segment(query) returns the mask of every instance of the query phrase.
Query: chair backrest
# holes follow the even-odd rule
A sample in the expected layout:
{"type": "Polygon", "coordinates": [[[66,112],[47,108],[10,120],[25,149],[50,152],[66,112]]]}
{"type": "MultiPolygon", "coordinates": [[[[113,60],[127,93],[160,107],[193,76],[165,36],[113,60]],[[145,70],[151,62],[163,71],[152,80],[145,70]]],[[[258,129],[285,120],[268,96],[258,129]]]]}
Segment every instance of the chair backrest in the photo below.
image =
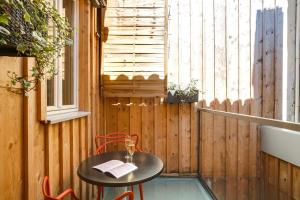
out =
{"type": "MultiPolygon", "coordinates": [[[[125,140],[129,135],[128,133],[120,132],[114,132],[104,135],[96,135],[95,138],[96,150],[96,154],[100,154],[106,151],[107,146],[111,144],[124,144],[125,142],[125,140]]],[[[135,143],[135,147],[137,151],[139,151],[138,146],[137,148],[138,142],[138,135],[134,134],[131,134],[130,136],[134,139],[135,143]]]]}
{"type": "Polygon", "coordinates": [[[45,176],[43,181],[42,190],[45,200],[53,200],[55,199],[51,197],[51,193],[50,189],[49,178],[48,176],[45,176]]]}

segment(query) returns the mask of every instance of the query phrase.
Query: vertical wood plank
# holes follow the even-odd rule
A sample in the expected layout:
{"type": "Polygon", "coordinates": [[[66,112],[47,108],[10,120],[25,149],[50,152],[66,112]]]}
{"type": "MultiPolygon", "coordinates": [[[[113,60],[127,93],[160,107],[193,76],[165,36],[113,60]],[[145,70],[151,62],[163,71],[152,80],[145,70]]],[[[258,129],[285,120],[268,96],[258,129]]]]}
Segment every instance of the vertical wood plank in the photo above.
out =
{"type": "Polygon", "coordinates": [[[72,181],[72,187],[74,190],[77,196],[79,197],[80,191],[80,180],[77,174],[77,169],[79,165],[80,161],[80,137],[79,139],[80,135],[79,125],[80,121],[79,119],[76,119],[71,121],[71,139],[70,137],[71,143],[71,155],[72,153],[71,162],[72,181]]]}
{"type": "Polygon", "coordinates": [[[142,141],[142,147],[143,151],[151,153],[155,152],[154,151],[154,99],[152,98],[143,98],[144,107],[143,105],[142,108],[142,141]]]}
{"type": "MultiPolygon", "coordinates": [[[[198,87],[201,91],[202,89],[202,75],[203,53],[203,32],[202,28],[203,22],[202,23],[203,8],[202,3],[203,5],[203,0],[190,0],[191,6],[191,26],[190,24],[191,30],[191,51],[191,71],[191,79],[199,80],[198,83],[198,87]]],[[[202,93],[199,93],[199,99],[202,99],[202,93]]]]}
{"type": "Polygon", "coordinates": [[[300,199],[300,168],[298,167],[294,167],[292,168],[293,184],[293,189],[292,187],[293,193],[292,191],[293,195],[293,199],[300,199]]]}
{"type": "Polygon", "coordinates": [[[138,105],[141,105],[141,98],[130,98],[130,103],[132,104],[130,107],[130,133],[133,134],[137,134],[139,139],[138,146],[140,149],[142,146],[142,123],[141,118],[142,120],[142,114],[141,109],[142,107],[138,105]]]}
{"type": "Polygon", "coordinates": [[[167,104],[163,103],[161,103],[161,99],[159,98],[155,98],[154,107],[154,144],[155,154],[163,161],[166,171],[167,165],[165,164],[167,164],[166,160],[167,154],[166,149],[167,151],[167,129],[166,131],[167,125],[167,104]]]}
{"type": "Polygon", "coordinates": [[[60,164],[61,162],[60,169],[60,178],[61,184],[60,182],[61,188],[66,188],[70,187],[71,183],[71,177],[70,168],[71,170],[70,162],[71,164],[70,157],[70,150],[71,152],[70,143],[70,122],[63,122],[59,124],[60,138],[60,164]]]}
{"type": "Polygon", "coordinates": [[[191,75],[191,71],[186,69],[190,69],[191,65],[191,21],[190,17],[191,7],[191,0],[186,0],[184,1],[178,1],[179,6],[178,17],[178,40],[178,47],[179,51],[178,62],[179,83],[182,87],[186,87],[189,82],[191,75]]]}
{"type": "Polygon", "coordinates": [[[275,99],[275,105],[274,118],[277,119],[282,119],[282,111],[283,95],[282,91],[283,87],[282,88],[283,72],[283,46],[284,22],[284,18],[283,7],[285,7],[285,0],[277,0],[276,2],[275,0],[276,6],[274,7],[275,11],[274,28],[275,35],[274,33],[275,40],[274,49],[274,56],[275,54],[274,61],[274,68],[275,78],[274,76],[275,82],[275,95],[274,93],[275,99]]]}
{"type": "Polygon", "coordinates": [[[168,140],[167,147],[167,173],[174,173],[178,172],[179,167],[178,158],[178,144],[179,146],[178,136],[179,132],[178,131],[179,127],[178,126],[179,115],[178,104],[168,104],[167,107],[167,142],[168,140]]]}
{"type": "MultiPolygon", "coordinates": [[[[237,188],[238,188],[237,184],[238,162],[238,120],[231,118],[226,118],[226,199],[230,199],[235,200],[237,199],[237,188]]],[[[238,112],[238,104],[234,102],[232,106],[229,101],[229,104],[227,108],[229,112],[238,112]]]]}
{"type": "MultiPolygon", "coordinates": [[[[80,161],[82,161],[86,159],[86,136],[86,118],[81,118],[79,123],[80,135],[80,161]]],[[[80,195],[81,195],[81,199],[86,199],[87,197],[87,186],[86,182],[82,181],[80,183],[81,190],[80,195]]]]}
{"type": "Polygon", "coordinates": [[[47,143],[46,155],[47,161],[46,165],[48,169],[46,170],[50,180],[50,186],[52,190],[53,191],[51,191],[53,195],[56,195],[60,193],[62,189],[60,186],[60,157],[59,159],[60,153],[60,147],[59,143],[60,139],[59,132],[59,126],[60,125],[57,124],[53,125],[48,125],[46,128],[46,138],[48,145],[47,143]]]}
{"type": "Polygon", "coordinates": [[[275,89],[274,74],[274,50],[275,46],[274,41],[275,35],[274,37],[275,27],[274,28],[275,19],[274,0],[266,0],[268,1],[264,1],[263,26],[263,53],[264,51],[263,58],[263,106],[262,104],[263,114],[262,112],[263,117],[272,118],[274,118],[274,109],[275,111],[274,102],[275,95],[274,93],[275,89]]]}
{"type": "MultiPolygon", "coordinates": [[[[226,171],[225,167],[226,165],[226,161],[225,154],[226,156],[225,146],[226,148],[225,138],[226,128],[225,117],[221,116],[215,115],[213,121],[213,141],[214,145],[213,154],[213,184],[214,182],[213,190],[215,194],[218,199],[225,199],[226,195],[225,182],[225,177],[226,171]]],[[[223,104],[219,104],[216,99],[215,107],[216,109],[225,110],[226,110],[225,105],[223,104]]]]}
{"type": "Polygon", "coordinates": [[[279,192],[279,198],[280,200],[289,199],[288,196],[288,191],[289,179],[292,178],[288,176],[288,163],[284,162],[285,161],[280,161],[279,164],[279,192]]]}
{"type": "Polygon", "coordinates": [[[201,153],[201,172],[204,179],[206,179],[207,183],[209,186],[213,183],[211,179],[213,175],[213,137],[214,125],[213,127],[214,121],[214,115],[209,113],[205,113],[203,112],[201,116],[202,123],[201,130],[201,141],[202,139],[201,146],[202,146],[201,153]]]}
{"type": "MultiPolygon", "coordinates": [[[[241,120],[238,120],[238,173],[238,199],[248,199],[249,193],[249,134],[250,126],[249,122],[241,120]]],[[[243,106],[241,103],[239,106],[239,112],[243,114],[249,114],[250,112],[250,105],[248,101],[246,101],[243,106]]]]}
{"type": "Polygon", "coordinates": [[[185,173],[190,172],[191,166],[191,159],[190,161],[191,150],[190,146],[191,142],[191,133],[190,114],[191,110],[190,109],[190,104],[186,104],[183,103],[179,104],[179,125],[178,129],[179,135],[179,173],[185,173]]]}
{"type": "MultiPolygon", "coordinates": [[[[129,105],[130,107],[130,99],[128,98],[118,98],[118,103],[120,103],[120,104],[117,115],[118,120],[117,123],[117,128],[118,132],[122,132],[129,133],[130,129],[130,121],[129,123],[130,110],[129,105]]],[[[118,150],[125,150],[124,148],[124,144],[120,143],[118,145],[118,150]]]]}
{"type": "Polygon", "coordinates": [[[169,82],[178,83],[179,79],[179,47],[178,49],[179,44],[178,39],[179,31],[178,26],[179,28],[179,18],[178,14],[179,10],[179,0],[171,0],[173,1],[168,1],[169,7],[169,21],[168,28],[169,26],[168,36],[169,42],[168,40],[169,48],[169,53],[168,66],[170,66],[168,69],[168,80],[169,82]]]}
{"type": "MultiPolygon", "coordinates": [[[[106,116],[105,125],[106,128],[105,133],[106,134],[114,132],[117,132],[118,128],[118,111],[120,104],[117,98],[106,98],[105,100],[106,104],[105,109],[106,116]]],[[[106,150],[109,151],[116,150],[118,146],[117,144],[111,144],[110,146],[109,144],[106,150]]]]}
{"type": "Polygon", "coordinates": [[[191,164],[191,173],[195,173],[198,172],[199,152],[199,129],[200,123],[197,110],[197,105],[194,103],[192,103],[191,106],[190,118],[191,118],[190,122],[191,130],[191,138],[190,142],[191,142],[190,146],[191,152],[190,156],[191,164]]]}
{"type": "Polygon", "coordinates": [[[215,42],[214,33],[214,1],[203,1],[203,8],[205,8],[203,11],[203,65],[203,87],[204,97],[206,105],[203,106],[210,106],[210,104],[214,99],[214,91],[213,93],[215,87],[214,82],[215,84],[214,77],[214,67],[215,65],[214,60],[215,62],[214,55],[215,57],[214,46],[215,42]]]}
{"type": "Polygon", "coordinates": [[[295,61],[296,53],[296,22],[297,18],[296,16],[297,4],[297,0],[289,0],[288,3],[286,14],[287,22],[286,20],[287,28],[287,46],[286,53],[288,54],[283,54],[287,57],[286,63],[287,62],[286,72],[282,74],[285,75],[286,85],[286,86],[283,90],[284,93],[286,90],[286,96],[284,96],[284,100],[286,98],[287,101],[283,104],[287,106],[286,109],[286,115],[285,119],[289,121],[294,121],[295,119],[295,77],[296,59],[295,61]]]}
{"type": "Polygon", "coordinates": [[[278,199],[278,176],[279,170],[278,163],[278,159],[272,156],[268,156],[268,175],[267,186],[268,184],[267,190],[268,196],[270,199],[274,199],[274,200],[278,199]]]}

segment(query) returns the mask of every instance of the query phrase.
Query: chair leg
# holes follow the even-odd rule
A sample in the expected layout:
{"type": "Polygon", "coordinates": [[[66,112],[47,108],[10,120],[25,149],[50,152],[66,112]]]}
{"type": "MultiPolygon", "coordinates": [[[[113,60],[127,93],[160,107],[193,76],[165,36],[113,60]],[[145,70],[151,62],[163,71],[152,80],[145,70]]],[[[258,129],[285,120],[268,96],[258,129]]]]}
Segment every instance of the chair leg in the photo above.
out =
{"type": "Polygon", "coordinates": [[[140,200],[144,200],[143,191],[143,185],[141,184],[139,184],[139,190],[140,196],[140,200]]]}
{"type": "Polygon", "coordinates": [[[98,193],[97,200],[101,200],[101,194],[102,196],[102,200],[103,198],[103,187],[102,186],[98,186],[98,193]]]}

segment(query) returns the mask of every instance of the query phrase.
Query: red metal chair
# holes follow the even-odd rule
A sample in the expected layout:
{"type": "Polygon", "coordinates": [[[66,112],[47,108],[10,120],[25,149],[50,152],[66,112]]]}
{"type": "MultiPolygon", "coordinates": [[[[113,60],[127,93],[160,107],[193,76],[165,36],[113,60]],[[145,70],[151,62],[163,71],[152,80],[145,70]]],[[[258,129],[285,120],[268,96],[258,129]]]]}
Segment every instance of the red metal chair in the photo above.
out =
{"type": "MultiPolygon", "coordinates": [[[[69,195],[71,195],[72,199],[79,200],[79,198],[77,198],[73,190],[69,188],[57,196],[55,197],[51,197],[50,187],[49,183],[49,179],[48,176],[45,176],[43,181],[42,192],[43,190],[44,199],[47,200],[61,200],[65,197],[69,195]]],[[[134,193],[132,191],[128,191],[115,198],[115,200],[121,200],[126,197],[129,197],[129,200],[134,200],[134,193]]]]}
{"type": "Polygon", "coordinates": [[[130,198],[128,199],[130,200],[134,200],[134,193],[132,191],[128,191],[122,194],[116,198],[114,199],[117,200],[121,200],[126,197],[130,198]]]}
{"type": "MultiPolygon", "coordinates": [[[[125,140],[129,134],[128,133],[120,132],[114,132],[104,135],[96,135],[95,138],[96,150],[96,154],[101,154],[105,152],[106,152],[107,148],[108,145],[112,144],[116,144],[120,143],[124,144],[125,142],[125,140]]],[[[135,147],[136,151],[140,152],[142,150],[137,147],[139,139],[138,136],[139,135],[134,134],[129,135],[135,140],[135,147]]],[[[104,190],[103,186],[98,186],[98,200],[100,200],[101,195],[102,195],[102,199],[104,195],[104,190]]],[[[143,185],[141,184],[139,184],[140,199],[142,200],[144,199],[143,194],[143,185]]],[[[131,189],[133,193],[133,186],[131,186],[131,189]]]]}
{"type": "Polygon", "coordinates": [[[48,176],[45,176],[43,181],[42,192],[43,190],[44,199],[47,200],[61,200],[65,197],[69,195],[71,195],[72,199],[79,200],[79,198],[77,198],[73,190],[70,188],[66,190],[57,196],[55,197],[51,197],[51,193],[50,189],[49,178],[48,176]]]}
{"type": "MultiPolygon", "coordinates": [[[[105,135],[96,135],[95,138],[96,150],[96,154],[100,154],[101,153],[97,151],[99,150],[101,146],[105,145],[105,148],[104,148],[102,153],[106,151],[106,146],[109,144],[118,142],[117,143],[125,142],[125,140],[129,134],[124,132],[113,132],[105,135]]],[[[142,151],[137,147],[139,139],[138,136],[139,135],[134,134],[129,135],[135,140],[135,147],[137,151],[142,151]]]]}

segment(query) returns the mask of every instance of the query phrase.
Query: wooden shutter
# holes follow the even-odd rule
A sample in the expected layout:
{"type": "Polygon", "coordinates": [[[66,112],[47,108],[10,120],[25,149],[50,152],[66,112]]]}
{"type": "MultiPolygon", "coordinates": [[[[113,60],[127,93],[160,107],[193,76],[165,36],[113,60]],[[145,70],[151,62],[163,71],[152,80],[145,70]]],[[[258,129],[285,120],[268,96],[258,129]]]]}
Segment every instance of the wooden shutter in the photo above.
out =
{"type": "Polygon", "coordinates": [[[129,97],[138,96],[143,97],[164,96],[165,90],[165,54],[166,50],[165,46],[166,36],[166,21],[165,0],[108,0],[107,7],[105,14],[104,24],[107,36],[104,46],[103,53],[103,82],[104,96],[125,97],[129,97]]]}

